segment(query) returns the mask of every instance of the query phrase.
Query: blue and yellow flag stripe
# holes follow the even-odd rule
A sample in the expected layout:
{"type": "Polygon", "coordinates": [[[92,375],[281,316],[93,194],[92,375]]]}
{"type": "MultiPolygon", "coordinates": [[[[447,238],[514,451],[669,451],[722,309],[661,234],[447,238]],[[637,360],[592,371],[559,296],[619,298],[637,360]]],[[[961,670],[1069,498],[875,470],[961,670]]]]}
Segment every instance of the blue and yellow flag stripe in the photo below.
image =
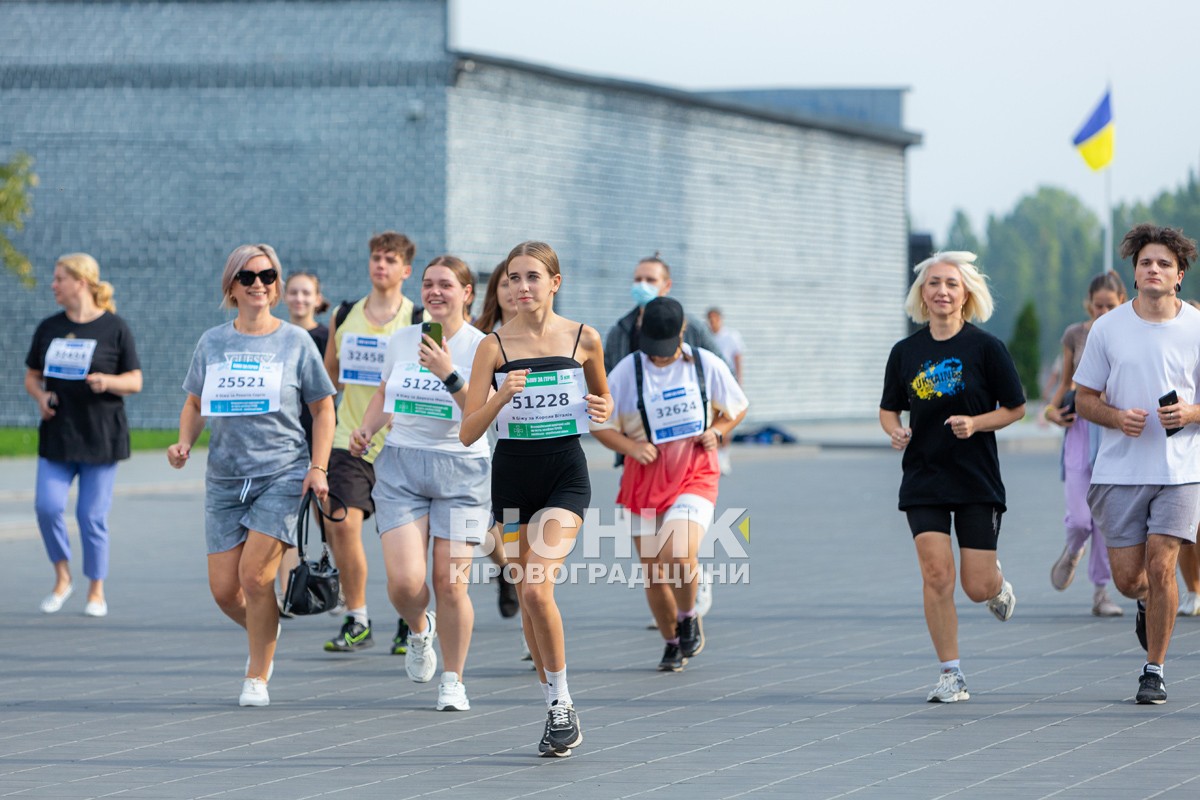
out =
{"type": "Polygon", "coordinates": [[[1089,118],[1075,136],[1073,140],[1074,145],[1091,169],[1100,170],[1112,161],[1114,149],[1114,127],[1111,104],[1111,91],[1107,91],[1089,118]]]}

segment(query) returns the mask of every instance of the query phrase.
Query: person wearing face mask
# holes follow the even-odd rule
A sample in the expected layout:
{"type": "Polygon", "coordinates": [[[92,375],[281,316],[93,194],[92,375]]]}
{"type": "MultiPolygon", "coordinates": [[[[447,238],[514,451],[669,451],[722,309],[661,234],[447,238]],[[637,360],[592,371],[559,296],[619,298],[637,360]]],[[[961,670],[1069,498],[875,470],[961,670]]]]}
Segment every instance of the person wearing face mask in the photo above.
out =
{"type": "Polygon", "coordinates": [[[730,370],[714,353],[682,343],[686,325],[682,306],[672,298],[658,297],[645,306],[639,351],[624,358],[608,375],[615,409],[607,422],[590,425],[594,437],[609,449],[628,456],[616,502],[645,521],[631,526],[646,573],[646,597],[666,646],[658,670],[676,672],[703,650],[705,641],[697,606],[700,577],[697,555],[701,542],[714,517],[720,473],[716,450],[746,414],[748,401],[730,370]]]}
{"type": "MultiPolygon", "coordinates": [[[[636,306],[617,322],[607,334],[604,348],[606,371],[610,371],[627,355],[638,350],[644,308],[654,298],[668,295],[672,285],[670,269],[657,251],[653,256],[642,259],[635,269],[631,291],[636,306]]],[[[688,315],[683,342],[693,347],[700,347],[719,356],[722,351],[704,324],[688,315]]]]}

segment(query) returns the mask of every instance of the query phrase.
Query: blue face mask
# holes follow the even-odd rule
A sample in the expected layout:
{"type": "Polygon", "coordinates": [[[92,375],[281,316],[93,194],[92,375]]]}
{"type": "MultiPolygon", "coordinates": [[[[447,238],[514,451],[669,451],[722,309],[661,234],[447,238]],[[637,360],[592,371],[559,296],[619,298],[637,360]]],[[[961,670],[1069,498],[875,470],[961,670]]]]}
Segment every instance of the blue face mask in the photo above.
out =
{"type": "Polygon", "coordinates": [[[632,284],[631,293],[632,298],[639,307],[645,307],[652,300],[659,296],[658,287],[649,283],[641,282],[636,282],[632,284]]]}

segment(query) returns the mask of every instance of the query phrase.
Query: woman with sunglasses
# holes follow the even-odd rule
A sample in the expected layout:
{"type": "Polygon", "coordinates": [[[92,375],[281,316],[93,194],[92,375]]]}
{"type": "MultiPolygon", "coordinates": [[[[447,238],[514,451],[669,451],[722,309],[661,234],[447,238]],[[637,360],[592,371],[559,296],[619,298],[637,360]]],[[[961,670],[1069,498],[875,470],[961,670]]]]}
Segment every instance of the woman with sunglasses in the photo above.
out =
{"type": "Polygon", "coordinates": [[[279,614],[273,586],[284,550],[296,546],[296,528],[302,499],[310,489],[322,501],[328,493],[327,468],[334,427],[333,387],[315,344],[305,330],[271,316],[271,308],[280,301],[280,263],[275,252],[268,244],[241,245],[228,256],[222,279],[224,306],[237,309],[237,319],[206,331],[198,342],[183,387],[188,394],[180,416],[179,441],[167,449],[170,466],[182,469],[207,421],[212,431],[207,460],[205,522],[210,589],[219,609],[247,631],[249,651],[239,706],[268,706],[267,683],[272,673],[279,614]],[[300,419],[301,405],[307,405],[314,419],[311,458],[300,419]]]}
{"type": "Polygon", "coordinates": [[[40,415],[35,505],[41,535],[56,575],[54,590],[41,602],[42,613],[57,613],[73,592],[65,512],[70,484],[78,475],[79,489],[76,512],[83,554],[83,573],[91,579],[84,614],[91,617],[106,617],[108,608],[103,589],[109,562],[107,515],[111,505],[117,462],[130,456],[130,436],[122,398],[142,390],[142,375],[132,333],[115,311],[112,285],[99,279],[99,265],[90,255],[79,253],[61,256],[55,266],[51,290],[63,312],[43,320],[36,329],[26,361],[25,389],[38,404],[40,415]]]}

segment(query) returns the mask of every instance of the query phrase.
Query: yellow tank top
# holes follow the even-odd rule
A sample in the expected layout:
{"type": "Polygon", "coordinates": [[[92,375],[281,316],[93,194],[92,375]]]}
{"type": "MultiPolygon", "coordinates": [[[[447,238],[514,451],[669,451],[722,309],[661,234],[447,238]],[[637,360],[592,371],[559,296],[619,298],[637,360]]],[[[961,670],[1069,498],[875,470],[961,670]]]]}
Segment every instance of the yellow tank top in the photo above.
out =
{"type": "MultiPolygon", "coordinates": [[[[370,400],[378,387],[345,383],[337,410],[337,422],[332,448],[349,450],[350,433],[361,424],[370,400]]],[[[343,333],[389,336],[397,330],[412,324],[413,303],[405,296],[396,315],[386,326],[375,326],[368,319],[363,311],[366,297],[355,303],[348,313],[344,322],[335,332],[335,354],[341,359],[343,333]]],[[[384,445],[388,429],[384,426],[372,440],[372,447],[363,459],[368,463],[372,463],[384,445]]]]}

